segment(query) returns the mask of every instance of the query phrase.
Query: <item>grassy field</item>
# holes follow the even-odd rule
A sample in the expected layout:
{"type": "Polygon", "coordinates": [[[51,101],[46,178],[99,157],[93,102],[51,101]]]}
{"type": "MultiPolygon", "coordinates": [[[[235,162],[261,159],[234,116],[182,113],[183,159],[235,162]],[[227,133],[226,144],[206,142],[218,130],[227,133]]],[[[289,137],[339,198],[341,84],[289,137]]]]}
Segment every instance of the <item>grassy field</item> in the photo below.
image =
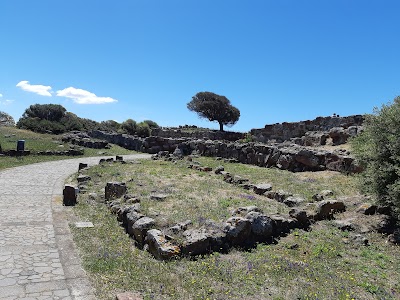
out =
{"type": "MultiPolygon", "coordinates": [[[[216,253],[194,259],[184,258],[167,262],[156,261],[148,252],[137,249],[103,202],[90,200],[86,194],[81,194],[79,205],[74,208],[76,220],[93,222],[96,226],[90,229],[72,228],[74,238],[80,250],[85,267],[96,290],[98,299],[112,299],[118,291],[139,291],[145,299],[359,299],[400,299],[400,264],[398,260],[400,248],[386,243],[386,238],[378,233],[365,233],[371,245],[365,246],[352,242],[349,233],[337,229],[331,221],[319,221],[308,231],[298,229],[273,244],[260,244],[248,251],[233,249],[227,254],[216,253]]],[[[194,227],[198,227],[205,219],[212,219],[218,222],[225,220],[236,207],[247,205],[257,205],[266,213],[287,213],[288,208],[282,204],[262,196],[258,196],[241,188],[224,182],[221,176],[189,169],[186,162],[142,161],[132,164],[114,164],[93,167],[85,173],[92,177],[87,190],[102,195],[107,181],[126,181],[130,193],[139,197],[144,214],[155,218],[158,228],[166,227],[188,219],[192,220],[194,227]],[[150,199],[153,193],[162,193],[169,196],[162,203],[150,199]]],[[[349,196],[357,194],[355,178],[334,172],[294,173],[239,164],[222,164],[228,172],[250,179],[252,183],[271,182],[275,191],[280,189],[296,194],[311,202],[313,194],[325,189],[333,190],[336,196],[349,196]]],[[[214,167],[222,163],[209,158],[198,158],[202,165],[214,167]]]]}
{"type": "MultiPolygon", "coordinates": [[[[48,150],[53,151],[60,151],[69,149],[68,143],[63,143],[61,140],[62,135],[41,134],[26,130],[21,130],[14,127],[0,127],[0,144],[3,150],[4,151],[14,149],[16,149],[17,140],[25,140],[25,149],[35,152],[48,150]]],[[[70,156],[63,156],[29,155],[28,156],[16,157],[10,157],[6,156],[0,157],[0,170],[6,168],[35,163],[45,161],[67,159],[72,157],[70,156]]],[[[131,154],[133,152],[112,144],[111,149],[96,149],[84,148],[84,156],[114,155],[121,154],[131,154]]]]}

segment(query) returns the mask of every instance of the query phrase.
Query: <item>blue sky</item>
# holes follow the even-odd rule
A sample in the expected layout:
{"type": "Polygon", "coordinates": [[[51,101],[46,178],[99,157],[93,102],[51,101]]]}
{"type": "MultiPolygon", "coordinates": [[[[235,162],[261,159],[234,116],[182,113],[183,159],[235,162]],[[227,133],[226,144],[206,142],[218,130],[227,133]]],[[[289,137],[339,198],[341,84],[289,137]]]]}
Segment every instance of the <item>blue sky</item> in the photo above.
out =
{"type": "Polygon", "coordinates": [[[174,126],[188,124],[217,129],[219,124],[200,119],[185,106],[198,91],[209,91],[225,96],[242,112],[239,121],[229,130],[246,131],[272,123],[305,120],[333,114],[346,115],[368,113],[400,94],[400,24],[398,20],[400,0],[256,0],[252,1],[222,0],[116,0],[112,1],[92,0],[71,0],[65,1],[43,0],[0,0],[0,110],[8,113],[18,120],[26,108],[35,103],[57,103],[81,117],[97,120],[116,120],[121,122],[129,118],[139,121],[150,118],[163,126],[174,126]]]}

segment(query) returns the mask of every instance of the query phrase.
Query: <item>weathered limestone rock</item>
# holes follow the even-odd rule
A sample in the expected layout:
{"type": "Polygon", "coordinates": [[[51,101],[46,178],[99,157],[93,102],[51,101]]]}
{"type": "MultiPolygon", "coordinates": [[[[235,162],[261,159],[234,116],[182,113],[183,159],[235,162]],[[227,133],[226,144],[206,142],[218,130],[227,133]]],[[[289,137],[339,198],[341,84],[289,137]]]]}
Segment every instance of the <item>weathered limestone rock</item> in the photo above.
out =
{"type": "Polygon", "coordinates": [[[107,201],[119,198],[126,194],[127,190],[126,184],[122,182],[107,182],[105,189],[105,197],[106,201],[107,201]]]}
{"type": "Polygon", "coordinates": [[[168,260],[172,258],[180,255],[181,251],[179,246],[172,244],[160,230],[154,229],[150,229],[152,230],[147,231],[146,240],[147,245],[148,243],[148,250],[156,259],[161,260],[168,260]]]}
{"type": "Polygon", "coordinates": [[[63,192],[63,205],[68,206],[75,206],[77,202],[77,190],[74,186],[70,185],[65,185],[63,192]]]}
{"type": "Polygon", "coordinates": [[[268,183],[264,183],[262,184],[256,184],[253,186],[253,190],[256,194],[261,195],[272,189],[272,185],[268,183]]]}
{"type": "Polygon", "coordinates": [[[199,229],[192,229],[188,230],[183,233],[185,240],[182,246],[182,253],[185,255],[196,256],[198,255],[210,253],[211,249],[211,238],[208,232],[204,227],[199,229]]]}
{"type": "Polygon", "coordinates": [[[138,220],[132,225],[132,232],[135,239],[139,244],[139,245],[143,245],[144,244],[144,240],[146,236],[148,230],[150,230],[155,224],[155,220],[151,218],[147,217],[143,217],[138,220]]]}
{"type": "Polygon", "coordinates": [[[336,212],[342,212],[346,210],[346,206],[345,205],[342,201],[332,200],[323,200],[317,204],[316,211],[316,215],[315,217],[319,220],[330,218],[336,212]]]}

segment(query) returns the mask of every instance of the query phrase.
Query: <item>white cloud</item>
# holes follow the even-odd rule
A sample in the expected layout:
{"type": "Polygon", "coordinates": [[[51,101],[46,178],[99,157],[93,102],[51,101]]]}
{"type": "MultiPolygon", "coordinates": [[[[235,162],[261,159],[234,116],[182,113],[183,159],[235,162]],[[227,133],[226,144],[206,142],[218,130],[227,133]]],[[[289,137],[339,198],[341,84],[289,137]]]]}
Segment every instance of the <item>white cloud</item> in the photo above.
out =
{"type": "Polygon", "coordinates": [[[30,92],[35,93],[42,96],[47,96],[51,97],[52,96],[51,91],[51,86],[37,85],[32,85],[27,81],[20,81],[16,86],[21,88],[22,90],[30,92]]]}
{"type": "Polygon", "coordinates": [[[0,98],[3,97],[2,93],[1,95],[0,93],[0,98]]]}
{"type": "Polygon", "coordinates": [[[8,105],[12,103],[13,102],[15,101],[13,100],[5,99],[7,100],[0,100],[0,105],[8,105]]]}
{"type": "Polygon", "coordinates": [[[99,104],[117,102],[117,100],[110,97],[99,97],[93,93],[90,92],[85,90],[79,89],[73,87],[69,87],[62,90],[60,90],[56,92],[57,96],[64,97],[72,99],[75,103],[82,104],[99,104]]]}

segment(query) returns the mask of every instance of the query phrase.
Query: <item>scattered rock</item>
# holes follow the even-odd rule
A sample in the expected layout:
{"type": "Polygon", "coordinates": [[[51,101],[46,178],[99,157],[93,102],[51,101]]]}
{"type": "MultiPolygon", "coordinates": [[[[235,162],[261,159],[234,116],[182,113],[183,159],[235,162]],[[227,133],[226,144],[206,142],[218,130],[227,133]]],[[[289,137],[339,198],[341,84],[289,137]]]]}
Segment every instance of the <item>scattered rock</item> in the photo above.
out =
{"type": "Polygon", "coordinates": [[[91,180],[91,177],[87,175],[79,175],[77,178],[78,183],[86,182],[91,180]]]}
{"type": "Polygon", "coordinates": [[[256,206],[249,206],[245,207],[240,207],[236,209],[232,212],[232,216],[236,216],[241,215],[239,216],[244,216],[251,212],[263,212],[256,206]]]}
{"type": "Polygon", "coordinates": [[[125,193],[126,195],[127,189],[126,184],[122,182],[107,182],[105,189],[105,197],[106,201],[122,197],[125,193]]]}
{"type": "Polygon", "coordinates": [[[334,193],[330,190],[324,190],[312,196],[312,199],[316,201],[320,201],[324,200],[329,197],[334,195],[334,193]]]}
{"type": "Polygon", "coordinates": [[[182,253],[185,255],[195,256],[208,253],[211,251],[211,237],[208,231],[204,227],[199,229],[191,229],[184,232],[183,235],[186,238],[182,246],[182,253]]]}
{"type": "Polygon", "coordinates": [[[354,234],[356,235],[352,236],[352,240],[354,243],[366,246],[370,245],[369,244],[369,240],[364,236],[360,234],[354,234]]]}
{"type": "Polygon", "coordinates": [[[187,230],[188,226],[192,224],[192,222],[191,220],[187,220],[187,221],[179,223],[173,226],[166,229],[166,232],[173,234],[178,234],[186,230],[187,230]]]}
{"type": "Polygon", "coordinates": [[[63,205],[68,206],[75,206],[77,203],[77,188],[71,185],[65,185],[63,192],[63,205]]]}
{"type": "Polygon", "coordinates": [[[224,171],[224,167],[223,166],[219,166],[214,170],[215,174],[221,174],[222,171],[224,171]]]}
{"type": "Polygon", "coordinates": [[[306,201],[303,198],[299,197],[290,196],[283,200],[283,203],[289,207],[298,206],[304,203],[306,201]]]}
{"type": "Polygon", "coordinates": [[[160,201],[164,201],[168,196],[167,194],[163,194],[159,193],[161,194],[156,194],[150,195],[150,199],[153,200],[160,201]]]}
{"type": "Polygon", "coordinates": [[[273,199],[279,202],[283,202],[284,200],[290,196],[293,196],[293,194],[280,190],[276,191],[270,191],[265,194],[268,198],[273,199]]]}
{"type": "Polygon", "coordinates": [[[118,300],[143,300],[143,298],[139,293],[123,292],[125,293],[121,293],[117,294],[115,299],[118,300]]]}
{"type": "Polygon", "coordinates": [[[390,234],[388,237],[388,242],[395,244],[400,244],[400,229],[398,229],[393,232],[395,233],[390,234]]]}
{"type": "Polygon", "coordinates": [[[310,221],[305,210],[297,208],[293,208],[289,211],[289,215],[293,218],[296,219],[299,223],[306,227],[307,227],[310,225],[310,221]]]}
{"type": "Polygon", "coordinates": [[[363,203],[356,211],[356,212],[361,213],[367,215],[371,215],[375,214],[377,210],[377,206],[369,203],[363,203]]]}
{"type": "Polygon", "coordinates": [[[273,235],[274,223],[271,218],[257,211],[251,211],[244,217],[251,222],[251,230],[252,238],[256,240],[258,242],[265,241],[271,237],[273,235]]]}
{"type": "Polygon", "coordinates": [[[256,194],[261,195],[268,191],[270,191],[272,189],[272,185],[267,183],[262,183],[264,184],[255,184],[253,188],[253,190],[256,194]]]}
{"type": "Polygon", "coordinates": [[[179,255],[180,255],[181,251],[179,246],[172,244],[160,230],[155,229],[147,230],[146,241],[148,246],[148,250],[156,259],[163,260],[168,260],[179,255]]]}
{"type": "Polygon", "coordinates": [[[342,201],[332,200],[323,200],[318,203],[316,209],[316,215],[315,217],[319,220],[331,218],[334,213],[337,212],[342,212],[346,210],[346,206],[345,205],[342,201]]]}
{"type": "Polygon", "coordinates": [[[83,169],[88,168],[88,164],[86,163],[79,163],[78,170],[79,171],[83,169]]]}
{"type": "Polygon", "coordinates": [[[336,227],[343,231],[354,231],[355,229],[355,227],[353,223],[352,224],[352,219],[346,219],[344,220],[334,220],[333,223],[336,227]]]}
{"type": "Polygon", "coordinates": [[[134,210],[131,210],[126,213],[126,222],[122,222],[125,223],[126,223],[126,230],[129,235],[132,236],[134,235],[133,225],[140,219],[146,216],[142,214],[141,213],[134,210]]]}
{"type": "Polygon", "coordinates": [[[226,235],[227,241],[230,245],[235,246],[240,246],[245,245],[251,232],[251,224],[250,220],[240,217],[230,217],[226,222],[224,227],[224,231],[226,235]]]}
{"type": "Polygon", "coordinates": [[[155,224],[155,220],[151,218],[147,217],[142,217],[133,224],[132,228],[132,232],[135,239],[139,244],[139,245],[143,245],[144,244],[144,240],[146,236],[148,230],[150,230],[155,224]]]}

